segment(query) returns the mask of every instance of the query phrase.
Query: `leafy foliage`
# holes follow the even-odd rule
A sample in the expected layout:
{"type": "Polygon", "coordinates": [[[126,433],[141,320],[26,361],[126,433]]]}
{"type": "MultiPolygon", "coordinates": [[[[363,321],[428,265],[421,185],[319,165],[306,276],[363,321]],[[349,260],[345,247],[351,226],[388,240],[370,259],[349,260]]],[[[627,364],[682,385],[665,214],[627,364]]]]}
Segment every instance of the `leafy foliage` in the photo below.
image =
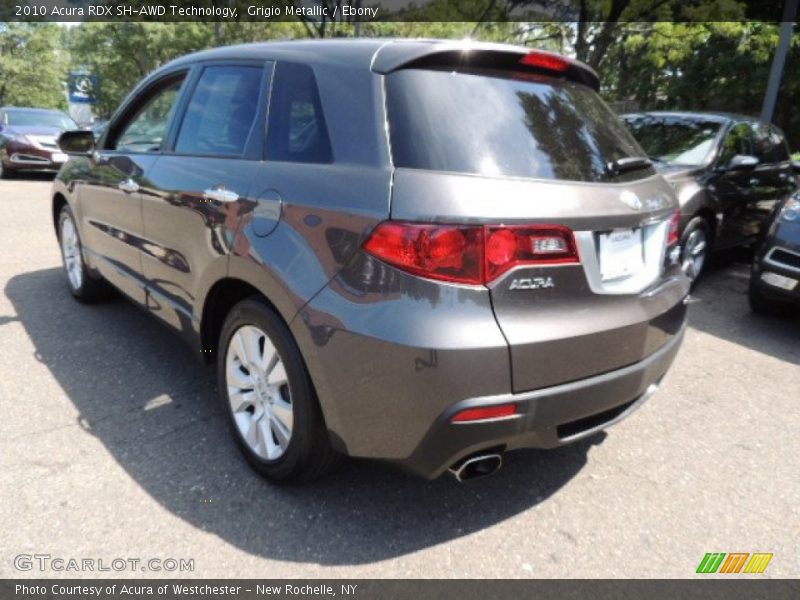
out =
{"type": "Polygon", "coordinates": [[[298,23],[235,23],[189,22],[173,23],[109,22],[105,23],[86,23],[70,31],[69,47],[73,66],[80,66],[99,76],[100,86],[96,110],[102,115],[109,116],[120,102],[143,77],[168,61],[188,53],[220,45],[296,37],[302,34],[302,29],[298,23]]]}
{"type": "Polygon", "coordinates": [[[62,84],[67,63],[67,54],[63,42],[64,30],[59,26],[51,24],[0,23],[0,105],[35,106],[66,108],[66,98],[62,84]]]}
{"type": "MultiPolygon", "coordinates": [[[[610,49],[607,61],[600,69],[606,98],[619,102],[624,110],[642,109],[701,110],[734,112],[754,116],[759,115],[779,34],[777,25],[756,22],[662,23],[630,23],[620,27],[617,43],[610,49]]],[[[800,147],[800,119],[790,100],[800,93],[800,37],[795,33],[785,68],[774,121],[786,131],[794,148],[800,147]]]]}
{"type": "MultiPolygon", "coordinates": [[[[420,8],[412,5],[404,9],[419,19],[415,22],[335,21],[250,22],[114,23],[86,23],[70,28],[45,23],[35,24],[0,23],[0,102],[61,108],[66,104],[63,88],[67,70],[85,68],[100,77],[98,114],[108,117],[137,82],[155,68],[183,54],[215,46],[255,41],[307,37],[350,37],[357,33],[365,37],[401,37],[468,38],[514,43],[560,52],[583,60],[598,71],[603,85],[602,94],[621,110],[676,109],[728,111],[758,116],[778,36],[777,24],[748,20],[762,17],[750,3],[737,0],[463,0],[432,0],[420,8]],[[507,22],[510,15],[517,17],[521,12],[531,15],[531,22],[507,22]],[[556,20],[535,22],[534,17],[546,13],[556,20]],[[562,19],[582,17],[580,24],[562,19]]],[[[794,35],[785,70],[774,121],[788,133],[793,148],[800,148],[800,112],[794,110],[792,100],[800,96],[800,35],[794,35]]],[[[781,10],[780,0],[765,0],[758,10],[771,14],[781,10]]],[[[240,6],[244,0],[226,0],[240,6]]],[[[326,0],[332,6],[340,0],[326,0]]]]}

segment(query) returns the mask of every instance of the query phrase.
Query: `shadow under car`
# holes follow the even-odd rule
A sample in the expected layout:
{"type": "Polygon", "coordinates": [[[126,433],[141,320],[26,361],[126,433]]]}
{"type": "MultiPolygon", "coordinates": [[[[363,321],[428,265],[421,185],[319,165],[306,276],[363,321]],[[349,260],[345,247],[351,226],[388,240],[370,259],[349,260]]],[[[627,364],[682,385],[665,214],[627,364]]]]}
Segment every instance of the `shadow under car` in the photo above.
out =
{"type": "Polygon", "coordinates": [[[296,487],[274,487],[251,472],[231,441],[214,388],[213,370],[200,364],[176,336],[120,297],[91,307],[76,303],[69,293],[60,267],[17,275],[4,288],[36,350],[36,358],[47,366],[80,414],[75,435],[89,434],[101,441],[122,468],[158,503],[193,525],[251,554],[284,560],[336,565],[370,563],[420,550],[484,529],[544,502],[582,470],[591,447],[604,441],[604,432],[576,444],[549,451],[524,450],[507,454],[504,468],[494,476],[461,485],[446,475],[434,481],[418,479],[376,462],[352,459],[323,479],[296,487]]]}

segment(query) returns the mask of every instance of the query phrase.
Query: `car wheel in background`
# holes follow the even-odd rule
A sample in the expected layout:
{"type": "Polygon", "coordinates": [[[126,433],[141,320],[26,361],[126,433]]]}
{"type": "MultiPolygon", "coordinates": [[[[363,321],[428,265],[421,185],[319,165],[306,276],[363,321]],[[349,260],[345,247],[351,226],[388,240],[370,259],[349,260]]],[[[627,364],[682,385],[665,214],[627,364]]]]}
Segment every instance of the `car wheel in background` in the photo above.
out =
{"type": "Polygon", "coordinates": [[[12,172],[9,168],[5,166],[1,158],[0,160],[0,179],[6,179],[11,177],[12,173],[12,172]]]}
{"type": "Polygon", "coordinates": [[[65,205],[61,210],[59,217],[58,236],[62,255],[62,259],[68,286],[72,295],[80,301],[86,303],[98,301],[109,297],[112,293],[110,286],[103,280],[90,273],[84,261],[81,242],[74,218],[69,206],[65,205]]]}
{"type": "Polygon", "coordinates": [[[256,296],[236,304],[226,318],[220,337],[217,356],[218,384],[221,402],[238,447],[252,467],[267,479],[276,483],[312,479],[326,472],[338,462],[339,455],[332,449],[313,386],[298,348],[286,326],[270,308],[256,296]]]}
{"type": "Polygon", "coordinates": [[[702,217],[698,216],[690,220],[684,229],[680,242],[681,248],[681,268],[694,286],[707,261],[710,244],[710,229],[707,220],[702,217]]]}

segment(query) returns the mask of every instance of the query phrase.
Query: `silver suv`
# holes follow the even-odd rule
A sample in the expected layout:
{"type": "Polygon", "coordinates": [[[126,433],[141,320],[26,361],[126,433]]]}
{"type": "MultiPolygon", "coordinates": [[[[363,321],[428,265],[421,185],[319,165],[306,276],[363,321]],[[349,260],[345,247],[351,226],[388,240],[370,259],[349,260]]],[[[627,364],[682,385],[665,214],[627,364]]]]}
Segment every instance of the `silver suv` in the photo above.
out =
{"type": "Polygon", "coordinates": [[[236,442],[253,468],[275,482],[316,476],[343,455],[383,459],[431,479],[450,469],[460,480],[494,472],[504,451],[525,447],[554,447],[586,437],[631,413],[653,393],[676,355],[684,329],[688,282],[678,265],[676,197],[620,122],[599,98],[597,74],[581,63],[552,54],[511,46],[428,41],[365,40],[282,42],[222,48],[181,58],[152,73],[124,102],[96,144],[91,132],[64,133],[59,143],[72,156],[54,183],[53,212],[71,293],[83,302],[102,298],[110,284],[184,336],[203,360],[217,363],[220,396],[236,442]]]}

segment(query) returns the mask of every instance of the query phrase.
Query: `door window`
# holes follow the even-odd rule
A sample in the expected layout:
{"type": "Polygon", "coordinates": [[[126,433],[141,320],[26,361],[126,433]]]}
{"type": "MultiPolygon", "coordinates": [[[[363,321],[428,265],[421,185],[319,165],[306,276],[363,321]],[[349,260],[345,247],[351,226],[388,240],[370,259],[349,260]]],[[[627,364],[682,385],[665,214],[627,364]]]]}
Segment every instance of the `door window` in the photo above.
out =
{"type": "Polygon", "coordinates": [[[115,128],[106,145],[106,149],[114,149],[121,152],[156,152],[160,150],[168,129],[169,124],[175,109],[180,90],[184,77],[176,78],[157,87],[153,92],[148,94],[142,104],[132,113],[131,117],[115,128]]]}
{"type": "Polygon", "coordinates": [[[734,156],[739,155],[753,155],[753,150],[751,138],[751,127],[746,123],[739,123],[732,128],[726,135],[723,141],[720,156],[720,165],[727,165],[734,156]]]}
{"type": "Polygon", "coordinates": [[[775,126],[770,126],[770,132],[773,142],[773,150],[775,162],[782,162],[790,160],[790,156],[787,142],[785,137],[781,131],[775,126]]]}
{"type": "Polygon", "coordinates": [[[267,156],[268,160],[313,163],[332,163],[332,153],[315,77],[311,68],[305,65],[290,63],[278,63],[276,70],[271,100],[267,141],[267,156]]]}
{"type": "Polygon", "coordinates": [[[257,112],[263,69],[259,67],[241,66],[218,66],[205,69],[197,84],[180,128],[175,148],[176,153],[184,154],[238,156],[243,154],[257,112]]]}

